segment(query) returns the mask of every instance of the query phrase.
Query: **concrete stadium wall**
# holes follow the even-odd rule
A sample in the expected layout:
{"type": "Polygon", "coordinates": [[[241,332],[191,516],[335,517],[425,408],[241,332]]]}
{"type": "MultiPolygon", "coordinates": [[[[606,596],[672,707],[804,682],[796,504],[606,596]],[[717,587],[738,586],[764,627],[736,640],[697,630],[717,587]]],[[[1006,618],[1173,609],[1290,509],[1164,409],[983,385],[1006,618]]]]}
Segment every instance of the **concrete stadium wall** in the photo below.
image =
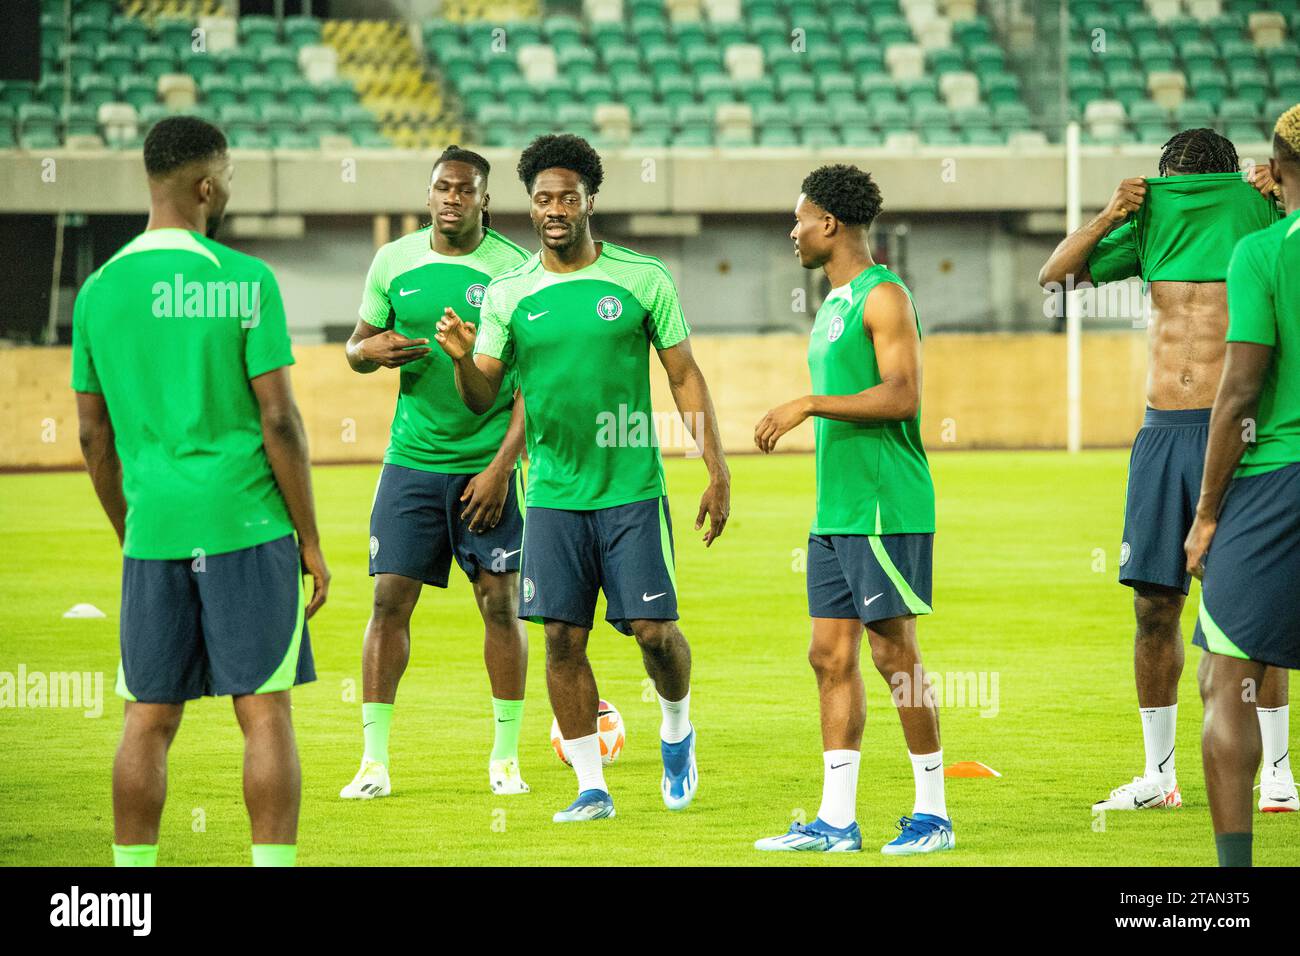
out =
{"type": "MultiPolygon", "coordinates": [[[[1045,334],[934,335],[925,341],[922,436],[931,451],[952,448],[1063,448],[1066,440],[1065,338],[1045,334]]],[[[314,462],[378,462],[386,446],[397,386],[397,374],[382,370],[366,377],[354,374],[347,365],[341,345],[308,345],[295,348],[294,387],[306,422],[314,462]]],[[[0,351],[0,469],[81,467],[73,392],[69,388],[70,350],[66,348],[19,348],[0,351]]],[[[805,334],[782,334],[763,336],[694,336],[691,342],[711,388],[728,452],[752,452],[752,427],[771,406],[809,392],[805,334]]],[[[1144,334],[1132,331],[1088,334],[1083,341],[1083,440],[1092,448],[1128,445],[1141,420],[1146,359],[1144,334]]],[[[656,412],[670,413],[674,407],[660,366],[652,361],[653,398],[656,412]]],[[[805,423],[782,440],[785,451],[810,450],[813,442],[811,424],[805,423]]],[[[681,453],[672,428],[663,434],[666,454],[681,453]]]]}

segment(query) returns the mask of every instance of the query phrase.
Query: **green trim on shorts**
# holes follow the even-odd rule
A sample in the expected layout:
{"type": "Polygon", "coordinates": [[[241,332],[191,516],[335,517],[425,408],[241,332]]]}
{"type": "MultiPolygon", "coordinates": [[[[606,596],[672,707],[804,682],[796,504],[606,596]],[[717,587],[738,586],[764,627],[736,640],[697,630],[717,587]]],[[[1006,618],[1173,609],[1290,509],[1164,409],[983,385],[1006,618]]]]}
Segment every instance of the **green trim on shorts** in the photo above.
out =
{"type": "Polygon", "coordinates": [[[664,499],[662,495],[658,500],[659,520],[662,552],[667,572],[675,594],[677,590],[677,584],[675,572],[675,564],[664,504],[664,499]]]}
{"type": "Polygon", "coordinates": [[[889,579],[897,589],[905,604],[911,613],[919,615],[932,613],[932,608],[918,597],[890,559],[880,536],[874,535],[868,535],[867,537],[874,555],[889,579]]]}
{"type": "Polygon", "coordinates": [[[1206,639],[1206,648],[1209,652],[1241,659],[1250,660],[1249,656],[1234,644],[1211,617],[1205,605],[1203,591],[1198,612],[1199,622],[1206,639]]]}
{"type": "Polygon", "coordinates": [[[119,659],[115,691],[118,696],[122,697],[128,701],[136,702],[137,698],[130,692],[126,684],[123,663],[119,659]]]}
{"type": "Polygon", "coordinates": [[[286,655],[273,673],[254,693],[259,694],[289,690],[294,684],[296,677],[305,617],[305,604],[302,577],[298,576],[298,597],[295,629],[286,655]]]}
{"type": "Polygon", "coordinates": [[[515,485],[516,489],[517,505],[521,518],[525,518],[526,514],[525,503],[525,491],[523,483],[523,472],[521,467],[515,467],[515,485]]]}

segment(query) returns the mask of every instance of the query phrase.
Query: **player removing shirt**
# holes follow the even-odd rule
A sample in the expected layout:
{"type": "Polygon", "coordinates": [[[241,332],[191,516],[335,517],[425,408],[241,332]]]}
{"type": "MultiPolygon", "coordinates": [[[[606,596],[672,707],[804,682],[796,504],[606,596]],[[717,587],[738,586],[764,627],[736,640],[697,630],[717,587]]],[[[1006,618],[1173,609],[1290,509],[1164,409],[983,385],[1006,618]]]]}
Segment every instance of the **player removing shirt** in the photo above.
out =
{"type": "Polygon", "coordinates": [[[291,391],[288,368],[293,362],[284,309],[274,276],[265,263],[212,241],[229,198],[232,168],[223,133],[195,117],[170,117],[155,123],[143,145],[152,206],[146,230],[113,255],[80,289],[74,309],[72,386],[76,392],[81,444],[97,495],[123,547],[118,693],[126,698],[124,728],[113,767],[114,859],[118,866],[153,866],[157,861],[159,825],[166,793],[167,755],[188,699],[230,695],[245,739],[243,792],[251,822],[253,865],[282,866],[294,864],[301,785],[288,690],[315,677],[306,623],[326,599],[329,576],[317,536],[306,437],[291,391]],[[315,581],[310,601],[303,598],[302,569],[315,581]]]}
{"type": "MultiPolygon", "coordinates": [[[[1136,624],[1134,666],[1145,753],[1145,772],[1094,805],[1094,810],[1127,810],[1180,807],[1182,800],[1175,767],[1177,689],[1184,661],[1180,616],[1191,582],[1181,544],[1192,522],[1201,481],[1210,411],[1224,362],[1224,333],[1229,323],[1225,283],[1229,256],[1236,241],[1279,218],[1271,196],[1275,185],[1266,167],[1254,167],[1249,179],[1238,171],[1238,156],[1231,142],[1208,128],[1177,133],[1165,146],[1159,161],[1160,177],[1125,179],[1100,215],[1063,240],[1040,272],[1040,282],[1064,284],[1072,275],[1077,286],[1141,277],[1149,286],[1152,311],[1148,325],[1149,361],[1145,417],[1132,447],[1119,566],[1119,581],[1133,589],[1136,624]]],[[[1269,754],[1261,782],[1261,810],[1294,809],[1296,788],[1289,766],[1287,672],[1272,668],[1258,690],[1258,716],[1269,754]]]]}
{"type": "Polygon", "coordinates": [[[703,454],[710,478],[695,521],[707,546],[722,532],[728,515],[730,481],[707,385],[691,354],[687,327],[670,274],[659,260],[591,237],[588,221],[604,174],[599,157],[585,139],[566,135],[538,137],[522,154],[517,170],[530,196],[530,216],[543,245],[538,255],[490,283],[477,330],[449,308],[435,338],[455,363],[457,384],[467,406],[481,414],[491,408],[505,379],[513,370],[527,399],[526,422],[530,465],[519,615],[545,624],[549,697],[578,781],[578,800],[554,817],[556,823],[613,817],[614,806],[603,777],[596,726],[598,693],[585,651],[600,589],[607,596],[607,620],[622,633],[634,635],[661,703],[662,798],[670,810],[690,805],[697,789],[696,736],[689,718],[690,650],[677,624],[677,598],[672,535],[662,463],[654,432],[649,380],[649,350],[653,345],[666,371],[675,402],[703,454]]]}
{"type": "Polygon", "coordinates": [[[383,367],[400,369],[400,390],[384,464],[372,507],[369,572],[375,579],[373,603],[363,645],[363,759],[355,778],[339,794],[346,799],[368,799],[390,795],[388,738],[397,687],[410,657],[410,619],[423,584],[445,589],[453,558],[470,580],[485,628],[484,653],[492,694],[495,740],[489,763],[489,786],[495,794],[527,793],[517,756],[526,677],[527,647],[525,628],[515,615],[523,520],[518,463],[524,440],[523,408],[512,384],[502,390],[483,417],[468,412],[456,391],[451,360],[428,344],[445,309],[452,306],[476,317],[489,281],[528,258],[523,250],[486,226],[488,162],[477,154],[452,145],[433,166],[427,199],[433,225],[386,244],[378,251],[367,275],[358,324],[346,347],[349,364],[361,374],[383,367]]]}
{"type": "Polygon", "coordinates": [[[1265,665],[1292,670],[1300,666],[1300,354],[1300,117],[1300,106],[1294,106],[1276,122],[1270,170],[1282,189],[1287,215],[1280,221],[1239,241],[1233,254],[1227,280],[1230,318],[1223,376],[1213,408],[1201,491],[1194,524],[1186,539],[1187,570],[1204,577],[1194,643],[1205,649],[1198,678],[1205,709],[1202,742],[1207,789],[1220,866],[1251,865],[1251,784],[1261,759],[1261,737],[1247,690],[1265,680],[1265,665]]]}
{"type": "Polygon", "coordinates": [[[881,193],[869,174],[849,165],[818,168],[803,181],[791,237],[803,268],[823,268],[833,287],[818,311],[811,334],[808,359],[814,393],[771,409],[757,424],[754,439],[761,452],[772,452],[781,436],[812,416],[816,442],[816,512],[808,543],[807,588],[813,636],[809,656],[817,678],[824,752],[824,784],[819,815],[811,824],[794,823],[786,834],[757,841],[758,850],[855,852],[863,845],[856,819],[856,792],[866,705],[859,661],[863,628],[867,631],[873,663],[892,689],[914,772],[915,798],[912,815],[900,818],[900,834],[881,850],[887,854],[912,854],[951,849],[955,843],[946,805],[937,709],[924,684],[915,617],[930,613],[933,533],[935,529],[934,489],[920,435],[921,333],[912,295],[896,274],[872,260],[867,231],[882,207],[881,193]]]}

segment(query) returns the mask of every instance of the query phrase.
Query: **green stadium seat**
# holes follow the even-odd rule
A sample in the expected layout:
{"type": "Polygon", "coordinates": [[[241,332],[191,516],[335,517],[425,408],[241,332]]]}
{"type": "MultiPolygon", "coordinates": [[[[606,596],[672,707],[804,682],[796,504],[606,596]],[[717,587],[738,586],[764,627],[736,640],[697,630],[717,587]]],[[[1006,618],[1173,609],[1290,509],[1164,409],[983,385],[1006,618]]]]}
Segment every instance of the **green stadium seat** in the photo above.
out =
{"type": "Polygon", "coordinates": [[[694,148],[707,148],[713,146],[713,127],[699,127],[693,126],[679,131],[673,139],[672,144],[677,147],[694,148]]]}
{"type": "Polygon", "coordinates": [[[612,45],[624,46],[629,44],[629,38],[626,25],[623,21],[598,21],[590,25],[589,33],[591,45],[598,51],[603,50],[612,45]]]}
{"type": "Polygon", "coordinates": [[[774,13],[770,15],[764,14],[756,14],[749,17],[749,36],[752,41],[765,47],[769,44],[780,43],[788,47],[791,39],[787,21],[774,13]]]}
{"type": "Polygon", "coordinates": [[[1221,70],[1211,67],[1193,69],[1188,75],[1189,87],[1189,92],[1197,98],[1208,103],[1213,107],[1217,108],[1227,94],[1227,80],[1221,70]]]}
{"type": "Polygon", "coordinates": [[[929,71],[936,76],[941,76],[947,73],[960,71],[965,69],[965,59],[962,51],[954,47],[943,47],[929,50],[927,56],[929,71]]]}
{"type": "Polygon", "coordinates": [[[1146,72],[1173,70],[1176,61],[1175,48],[1170,42],[1163,40],[1154,40],[1138,43],[1138,58],[1146,72]]]}
{"type": "Polygon", "coordinates": [[[615,75],[616,81],[619,73],[635,73],[641,69],[641,56],[638,47],[626,44],[612,44],[608,46],[598,47],[604,69],[615,75]]]}
{"type": "Polygon", "coordinates": [[[674,111],[674,121],[680,132],[695,128],[713,129],[713,109],[705,105],[696,103],[688,103],[677,107],[674,111]]]}
{"type": "Polygon", "coordinates": [[[1006,102],[993,105],[993,117],[995,126],[1005,132],[1009,132],[1032,129],[1033,125],[1031,113],[1026,105],[1022,102],[1006,102]]]}
{"type": "Polygon", "coordinates": [[[64,42],[59,48],[59,62],[72,73],[74,80],[93,71],[95,62],[94,53],[94,48],[85,44],[64,42]]]}
{"type": "Polygon", "coordinates": [[[805,72],[805,64],[808,57],[804,54],[796,53],[787,43],[778,43],[763,47],[763,53],[767,72],[776,78],[793,74],[799,74],[805,72]]]}
{"type": "Polygon", "coordinates": [[[254,107],[261,109],[273,103],[284,103],[290,109],[296,108],[292,104],[288,104],[285,100],[282,93],[284,80],[265,74],[254,74],[243,81],[242,87],[244,100],[254,107]]]}
{"type": "Polygon", "coordinates": [[[986,129],[975,128],[961,130],[962,142],[966,145],[996,147],[1006,145],[1006,136],[995,129],[986,129]]]}
{"type": "Polygon", "coordinates": [[[922,103],[933,103],[938,102],[938,89],[936,80],[931,76],[901,81],[899,87],[905,101],[912,106],[922,103]]]}
{"type": "MultiPolygon", "coordinates": [[[[426,21],[420,30],[426,54],[437,62],[442,51],[461,47],[465,42],[464,31],[459,23],[443,19],[426,21]]],[[[285,30],[288,32],[288,23],[285,30]]]]}
{"type": "Polygon", "coordinates": [[[1265,102],[1264,113],[1265,121],[1272,127],[1280,115],[1290,109],[1299,99],[1294,97],[1272,97],[1265,102]]]}
{"type": "Polygon", "coordinates": [[[698,77],[697,88],[700,100],[711,107],[715,107],[722,103],[734,102],[736,98],[736,88],[730,77],[725,74],[708,74],[698,77]]]}
{"type": "Polygon", "coordinates": [[[695,101],[695,92],[694,85],[689,78],[679,75],[666,75],[655,79],[660,99],[664,104],[675,108],[695,101]]]}
{"type": "MultiPolygon", "coordinates": [[[[567,48],[557,54],[557,63],[560,70],[576,78],[579,74],[595,72],[597,65],[597,54],[592,50],[581,46],[567,48]]],[[[502,57],[495,57],[492,59],[506,59],[511,62],[510,58],[502,57]]]]}
{"type": "Polygon", "coordinates": [[[338,128],[336,111],[326,105],[317,103],[311,103],[296,109],[303,131],[319,136],[328,135],[336,133],[338,128]]]}
{"type": "Polygon", "coordinates": [[[378,124],[376,118],[366,107],[358,103],[354,103],[339,109],[339,123],[355,140],[365,134],[378,131],[378,124]]]}
{"type": "Polygon", "coordinates": [[[629,145],[641,149],[666,147],[672,139],[671,128],[656,128],[638,129],[634,130],[631,136],[629,145]]]}
{"type": "Polygon", "coordinates": [[[630,35],[636,38],[637,42],[644,44],[664,44],[669,42],[669,32],[667,20],[661,16],[639,16],[632,18],[630,26],[630,35]]]}
{"type": "Polygon", "coordinates": [[[841,108],[858,103],[858,94],[853,76],[840,72],[819,76],[817,80],[817,86],[820,97],[834,108],[841,108]]]}
{"type": "Polygon", "coordinates": [[[590,125],[592,124],[592,111],[590,107],[582,104],[572,103],[567,103],[560,106],[556,113],[556,119],[559,125],[567,129],[590,125]]]}
{"type": "Polygon", "coordinates": [[[669,106],[658,103],[650,103],[637,108],[634,112],[634,123],[636,127],[645,129],[654,128],[671,128],[673,124],[673,111],[669,106]]]}
{"type": "Polygon", "coordinates": [[[842,146],[842,141],[838,132],[832,126],[806,126],[799,130],[799,141],[804,147],[814,149],[828,149],[842,146]]]}
{"type": "Polygon", "coordinates": [[[1272,124],[1264,124],[1257,122],[1238,122],[1225,124],[1223,128],[1224,135],[1235,144],[1266,142],[1271,142],[1271,134],[1272,124]]]}
{"type": "Polygon", "coordinates": [[[795,107],[800,108],[816,102],[816,90],[815,83],[812,77],[806,74],[789,74],[777,78],[777,87],[782,101],[795,107]]]}
{"type": "Polygon", "coordinates": [[[1161,145],[1167,141],[1171,135],[1171,128],[1167,123],[1163,126],[1151,124],[1135,127],[1136,138],[1139,143],[1146,145],[1161,145]]]}
{"type": "Polygon", "coordinates": [[[908,108],[900,103],[886,103],[882,102],[872,107],[876,124],[883,133],[909,130],[912,126],[912,113],[908,108]]]}
{"type": "Polygon", "coordinates": [[[1108,77],[1108,96],[1122,103],[1127,113],[1132,105],[1147,98],[1147,90],[1144,76],[1136,70],[1129,70],[1125,72],[1117,71],[1108,77]]]}
{"type": "Polygon", "coordinates": [[[1231,38],[1223,41],[1220,45],[1223,60],[1230,70],[1246,68],[1258,68],[1263,64],[1259,48],[1249,41],[1239,38],[1231,38]]]}
{"type": "Polygon", "coordinates": [[[54,106],[61,105],[65,99],[74,99],[76,95],[76,86],[74,82],[69,82],[69,77],[58,72],[44,75],[36,86],[37,101],[54,106]]]}
{"type": "Polygon", "coordinates": [[[225,74],[239,80],[252,74],[259,68],[256,56],[250,51],[239,48],[233,48],[214,55],[220,62],[222,70],[225,74]]]}
{"type": "Polygon", "coordinates": [[[1248,100],[1262,104],[1270,90],[1270,85],[1267,75],[1259,68],[1230,68],[1231,87],[1235,97],[1248,100]]]}
{"type": "Polygon", "coordinates": [[[19,144],[20,148],[31,151],[39,151],[58,148],[60,142],[57,132],[46,132],[43,128],[32,132],[22,132],[19,136],[19,144]]]}
{"type": "Polygon", "coordinates": [[[276,102],[271,102],[254,106],[266,131],[274,136],[277,132],[286,130],[297,131],[300,127],[300,115],[298,111],[284,103],[276,102]]]}
{"type": "MultiPolygon", "coordinates": [[[[480,69],[488,76],[494,79],[498,79],[502,76],[519,73],[519,68],[516,58],[508,52],[488,53],[483,60],[480,69]]],[[[593,57],[589,50],[579,47],[568,49],[562,52],[567,54],[575,50],[582,54],[593,57]]],[[[575,66],[566,72],[573,76],[585,71],[580,67],[575,66]]],[[[594,61],[591,66],[586,69],[587,73],[594,69],[594,61]]]]}
{"type": "Polygon", "coordinates": [[[110,32],[110,19],[91,13],[77,13],[72,17],[73,37],[76,42],[87,45],[93,48],[98,48],[109,42],[110,32]]]}
{"type": "Polygon", "coordinates": [[[1001,47],[995,44],[982,44],[970,49],[969,59],[976,73],[982,75],[993,72],[1006,72],[1005,54],[1001,47]]]}
{"type": "Polygon", "coordinates": [[[1259,124],[1262,120],[1260,105],[1256,102],[1242,99],[1233,98],[1222,101],[1218,108],[1219,123],[1224,125],[1239,124],[1259,124]]]}
{"type": "Polygon", "coordinates": [[[480,58],[469,48],[461,47],[442,51],[437,62],[445,76],[454,77],[479,72],[480,58]]]}
{"type": "Polygon", "coordinates": [[[775,82],[768,75],[755,79],[741,82],[738,86],[738,92],[741,100],[755,107],[764,103],[773,102],[776,98],[776,91],[775,82]]]}
{"type": "Polygon", "coordinates": [[[841,133],[854,126],[869,128],[873,126],[873,116],[869,107],[861,102],[836,108],[832,107],[835,124],[840,127],[841,133]]]}
{"type": "Polygon", "coordinates": [[[725,129],[719,132],[716,143],[718,147],[724,149],[749,148],[755,145],[755,135],[753,129],[725,129]]]}
{"type": "Polygon", "coordinates": [[[892,44],[913,42],[914,37],[911,28],[906,20],[900,16],[892,15],[879,16],[875,21],[875,38],[883,45],[887,47],[892,44]]]}
{"type": "Polygon", "coordinates": [[[590,112],[590,107],[602,103],[608,103],[617,101],[612,80],[605,74],[590,74],[577,77],[576,89],[579,96],[590,112]]]}
{"type": "Polygon", "coordinates": [[[883,49],[878,43],[849,43],[844,47],[843,66],[854,74],[874,71],[881,72],[885,70],[883,49]]]}
{"type": "Polygon", "coordinates": [[[255,50],[260,50],[268,46],[278,44],[280,37],[279,25],[275,18],[267,15],[245,14],[238,18],[239,37],[240,45],[255,50]]]}
{"type": "Polygon", "coordinates": [[[351,81],[344,77],[339,77],[321,84],[318,88],[321,94],[321,98],[329,105],[340,108],[356,103],[357,97],[355,89],[351,81]]]}
{"type": "Polygon", "coordinates": [[[28,141],[52,136],[57,144],[59,115],[49,103],[28,102],[19,105],[17,109],[18,129],[21,140],[28,141]]]}
{"type": "Polygon", "coordinates": [[[177,53],[172,48],[159,44],[150,44],[138,49],[136,60],[138,70],[156,80],[163,74],[176,72],[178,65],[177,53]]]}
{"type": "Polygon", "coordinates": [[[687,52],[698,47],[712,48],[713,44],[706,30],[704,23],[700,21],[680,21],[673,25],[670,35],[670,41],[683,52],[687,52]]]}
{"type": "Polygon", "coordinates": [[[135,72],[136,52],[134,48],[122,43],[104,44],[98,51],[96,69],[99,74],[106,75],[118,80],[135,72]]]}
{"type": "Polygon", "coordinates": [[[1099,58],[1098,54],[1094,52],[1090,44],[1081,41],[1069,43],[1067,53],[1067,67],[1069,72],[1079,72],[1092,70],[1099,58]]]}
{"type": "Polygon", "coordinates": [[[59,110],[64,139],[71,136],[98,135],[97,107],[84,103],[70,103],[65,105],[59,110]]]}
{"type": "Polygon", "coordinates": [[[987,18],[981,15],[968,20],[954,22],[952,26],[952,33],[954,37],[960,44],[968,49],[981,44],[991,42],[993,38],[991,26],[987,18]]]}
{"type": "Polygon", "coordinates": [[[253,129],[242,127],[227,130],[232,148],[255,150],[271,150],[274,144],[270,137],[253,129]]]}
{"type": "Polygon", "coordinates": [[[981,79],[981,86],[984,97],[993,107],[1005,103],[1018,103],[1022,101],[1019,78],[1015,74],[1007,72],[985,74],[981,79]]]}
{"type": "Polygon", "coordinates": [[[657,80],[667,76],[680,76],[684,70],[684,65],[680,52],[673,47],[665,44],[659,44],[645,48],[645,55],[646,64],[652,77],[657,80]]]}
{"type": "Polygon", "coordinates": [[[850,10],[846,11],[842,10],[837,12],[833,11],[830,16],[830,27],[838,42],[843,44],[864,43],[869,43],[871,36],[871,24],[869,18],[855,11],[850,10]]]}
{"type": "Polygon", "coordinates": [[[1197,38],[1178,45],[1178,52],[1185,68],[1189,70],[1195,67],[1208,68],[1216,64],[1219,58],[1219,50],[1215,45],[1204,40],[1197,38]]]}
{"type": "Polygon", "coordinates": [[[563,76],[540,84],[538,88],[549,109],[555,110],[574,99],[574,88],[563,76]]]}
{"type": "Polygon", "coordinates": [[[1071,73],[1068,78],[1068,86],[1070,98],[1076,109],[1082,110],[1091,101],[1102,98],[1104,94],[1104,84],[1100,75],[1092,71],[1071,73]]]}
{"type": "Polygon", "coordinates": [[[315,105],[318,100],[316,88],[301,75],[282,78],[280,85],[281,94],[286,102],[297,108],[304,108],[310,105],[315,105]]]}
{"type": "Polygon", "coordinates": [[[1174,111],[1175,124],[1181,129],[1200,128],[1208,128],[1214,126],[1214,108],[1209,102],[1198,99],[1185,99],[1174,111]]]}
{"type": "Polygon", "coordinates": [[[954,146],[964,144],[961,134],[951,129],[939,127],[926,127],[920,131],[923,143],[928,146],[954,146]]]}
{"type": "Polygon", "coordinates": [[[620,100],[628,105],[634,112],[642,105],[653,102],[655,97],[655,91],[654,84],[651,78],[641,73],[614,74],[614,84],[620,100]]]}
{"type": "Polygon", "coordinates": [[[982,103],[956,109],[952,111],[954,125],[958,128],[964,130],[992,130],[995,126],[993,112],[986,104],[982,103]]]}
{"type": "Polygon", "coordinates": [[[217,113],[223,128],[232,139],[242,132],[253,132],[260,131],[261,123],[259,112],[254,108],[245,104],[233,103],[221,107],[217,113]]]}
{"type": "Polygon", "coordinates": [[[521,75],[514,75],[501,78],[498,83],[498,91],[503,102],[513,108],[531,104],[534,100],[535,95],[533,86],[521,75]]]}
{"type": "Polygon", "coordinates": [[[755,125],[760,127],[779,126],[793,129],[795,125],[794,112],[788,105],[780,102],[762,104],[754,108],[753,113],[755,125]]]}
{"type": "Polygon", "coordinates": [[[221,64],[217,57],[205,51],[195,51],[191,49],[183,49],[180,55],[179,67],[181,71],[188,74],[198,83],[205,77],[213,74],[219,71],[221,64]]]}
{"type": "Polygon", "coordinates": [[[883,146],[884,139],[881,133],[869,127],[855,126],[841,126],[841,137],[845,147],[876,148],[883,146]]]}
{"type": "Polygon", "coordinates": [[[1166,31],[1176,45],[1180,46],[1190,40],[1200,39],[1202,35],[1202,25],[1200,21],[1191,17],[1176,17],[1166,22],[1165,27],[1166,31]]]}
{"type": "Polygon", "coordinates": [[[12,123],[7,123],[0,119],[0,149],[12,149],[17,147],[18,141],[15,128],[12,123]]]}
{"type": "Polygon", "coordinates": [[[724,68],[721,57],[721,52],[718,48],[711,45],[705,45],[690,48],[686,51],[685,60],[691,72],[697,77],[709,74],[716,74],[724,72],[724,68]]]}
{"type": "Polygon", "coordinates": [[[79,101],[97,110],[99,106],[115,100],[117,95],[117,82],[115,78],[99,74],[89,74],[80,78],[77,83],[77,97],[79,101]]]}
{"type": "Polygon", "coordinates": [[[774,126],[772,127],[764,127],[759,134],[758,141],[759,146],[770,148],[791,148],[800,145],[798,135],[794,129],[786,126],[774,126]]]}
{"type": "Polygon", "coordinates": [[[156,42],[171,49],[176,54],[183,48],[188,48],[192,47],[194,23],[186,19],[174,18],[160,18],[155,21],[154,32],[156,42]]]}
{"type": "Polygon", "coordinates": [[[292,48],[277,44],[273,44],[261,48],[258,58],[259,69],[265,74],[278,79],[299,74],[296,52],[292,48]]]}
{"type": "Polygon", "coordinates": [[[1275,73],[1280,68],[1295,68],[1300,62],[1300,44],[1293,40],[1288,40],[1275,47],[1269,48],[1264,51],[1264,58],[1270,69],[1275,73]]]}
{"type": "MultiPolygon", "coordinates": [[[[219,74],[215,74],[204,78],[199,87],[205,107],[220,112],[227,106],[238,103],[240,99],[241,84],[232,77],[219,74]]],[[[255,79],[250,76],[249,80],[255,79]]]]}
{"type": "Polygon", "coordinates": [[[118,82],[117,100],[131,104],[139,112],[142,108],[156,101],[156,85],[149,77],[133,74],[121,78],[118,82]]]}
{"type": "Polygon", "coordinates": [[[284,40],[295,49],[299,49],[303,46],[320,43],[322,36],[322,24],[318,19],[312,16],[291,16],[284,19],[284,40]]]}
{"type": "Polygon", "coordinates": [[[859,80],[859,89],[864,100],[872,107],[883,104],[898,103],[898,91],[896,85],[890,76],[879,74],[862,74],[859,80]]]}
{"type": "Polygon", "coordinates": [[[60,13],[43,13],[40,18],[40,35],[42,44],[51,44],[56,51],[59,45],[67,40],[67,30],[64,16],[60,13]]]}
{"type": "Polygon", "coordinates": [[[743,21],[709,21],[707,35],[712,43],[724,50],[731,45],[748,42],[748,31],[743,21]]]}
{"type": "Polygon", "coordinates": [[[320,149],[319,136],[306,132],[300,132],[293,130],[278,130],[270,134],[275,148],[276,149],[311,151],[320,149]]]}
{"type": "Polygon", "coordinates": [[[158,102],[152,102],[137,108],[141,130],[146,132],[155,123],[160,119],[172,113],[165,104],[158,102]]]}

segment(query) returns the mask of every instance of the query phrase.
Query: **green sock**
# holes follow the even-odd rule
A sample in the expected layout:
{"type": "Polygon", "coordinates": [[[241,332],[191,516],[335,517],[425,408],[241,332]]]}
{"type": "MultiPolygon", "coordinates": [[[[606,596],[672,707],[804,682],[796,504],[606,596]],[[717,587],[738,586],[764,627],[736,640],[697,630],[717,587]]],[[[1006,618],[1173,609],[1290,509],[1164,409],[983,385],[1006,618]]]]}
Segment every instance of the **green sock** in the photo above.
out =
{"type": "Polygon", "coordinates": [[[252,849],[253,867],[294,867],[296,862],[296,844],[253,844],[252,849]]]}
{"type": "Polygon", "coordinates": [[[492,701],[495,720],[495,734],[491,760],[499,760],[517,757],[520,732],[524,704],[524,700],[503,700],[493,697],[492,701]]]}
{"type": "Polygon", "coordinates": [[[113,844],[114,867],[155,867],[157,863],[158,845],[121,845],[113,844]]]}
{"type": "Polygon", "coordinates": [[[1243,833],[1227,833],[1214,835],[1218,857],[1218,863],[1220,867],[1252,867],[1252,832],[1243,833]]]}
{"type": "Polygon", "coordinates": [[[389,758],[388,748],[390,727],[394,705],[385,703],[363,703],[362,710],[364,742],[365,741],[364,758],[387,766],[389,758]]]}

